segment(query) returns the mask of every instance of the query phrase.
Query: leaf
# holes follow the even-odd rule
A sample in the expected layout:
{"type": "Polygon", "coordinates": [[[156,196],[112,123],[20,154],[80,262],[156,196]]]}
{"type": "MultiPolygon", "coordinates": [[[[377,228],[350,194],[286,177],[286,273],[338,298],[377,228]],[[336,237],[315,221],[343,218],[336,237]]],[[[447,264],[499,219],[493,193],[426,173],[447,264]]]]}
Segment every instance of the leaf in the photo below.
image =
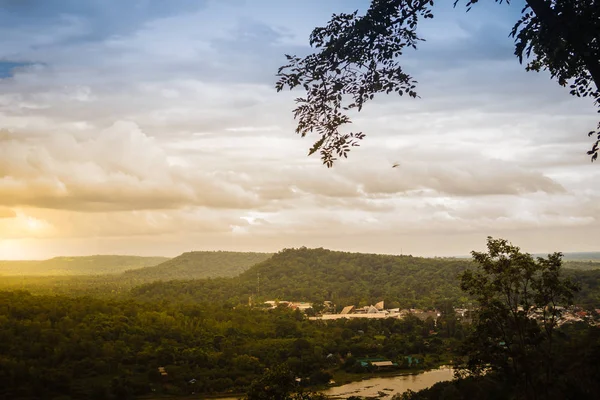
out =
{"type": "Polygon", "coordinates": [[[325,136],[323,136],[316,142],[315,142],[309,151],[308,156],[312,155],[313,154],[318,150],[320,149],[323,144],[325,140],[325,136]]]}

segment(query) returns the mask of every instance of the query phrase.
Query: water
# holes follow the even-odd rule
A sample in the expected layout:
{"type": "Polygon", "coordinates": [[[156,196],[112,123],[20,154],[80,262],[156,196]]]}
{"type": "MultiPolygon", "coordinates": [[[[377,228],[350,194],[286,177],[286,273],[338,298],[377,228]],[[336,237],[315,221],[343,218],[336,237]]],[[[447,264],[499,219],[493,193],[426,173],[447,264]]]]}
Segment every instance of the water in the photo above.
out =
{"type": "MultiPolygon", "coordinates": [[[[379,396],[380,392],[386,393],[379,398],[390,399],[395,394],[400,394],[408,390],[418,391],[432,386],[438,382],[453,380],[453,369],[448,367],[441,367],[441,368],[424,372],[420,374],[385,377],[379,377],[367,379],[323,390],[321,392],[333,398],[339,398],[344,399],[353,396],[359,396],[363,397],[372,396],[379,396]]],[[[221,398],[217,400],[238,400],[234,397],[229,398],[221,398]]]]}
{"type": "Polygon", "coordinates": [[[379,392],[384,392],[387,396],[381,398],[390,398],[395,394],[399,394],[409,390],[418,391],[432,386],[436,383],[453,379],[453,370],[447,367],[443,367],[438,369],[427,371],[419,374],[387,377],[370,378],[362,381],[354,382],[322,391],[325,395],[338,398],[346,398],[352,396],[360,396],[364,397],[371,396],[378,396],[379,392]]]}

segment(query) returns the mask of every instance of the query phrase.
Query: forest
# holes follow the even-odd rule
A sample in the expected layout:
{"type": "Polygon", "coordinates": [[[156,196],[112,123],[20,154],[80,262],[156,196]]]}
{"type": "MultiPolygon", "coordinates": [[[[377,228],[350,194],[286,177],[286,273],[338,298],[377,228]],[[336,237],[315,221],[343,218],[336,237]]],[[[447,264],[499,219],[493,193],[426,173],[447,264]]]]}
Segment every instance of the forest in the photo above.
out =
{"type": "MultiPolygon", "coordinates": [[[[161,264],[125,273],[99,276],[5,277],[1,280],[0,306],[0,380],[7,383],[0,389],[0,398],[111,399],[132,398],[145,395],[244,394],[263,378],[265,369],[285,367],[291,376],[300,378],[307,389],[317,389],[333,378],[338,382],[376,373],[356,362],[359,357],[382,357],[398,364],[396,372],[433,367],[458,360],[473,327],[454,313],[454,308],[477,302],[473,296],[461,289],[461,275],[477,266],[473,260],[351,253],[317,249],[284,249],[273,255],[245,253],[208,252],[188,253],[162,264],[171,265],[176,277],[185,277],[190,271],[245,271],[234,277],[158,281],[136,285],[136,278],[124,279],[134,272],[140,276],[159,277],[161,264]],[[410,316],[403,319],[310,321],[302,313],[284,308],[271,310],[248,306],[250,295],[255,305],[267,300],[301,300],[321,304],[326,300],[333,301],[337,312],[345,305],[368,305],[384,299],[387,307],[438,309],[441,317],[423,320],[410,316]],[[418,366],[406,364],[408,356],[422,360],[418,366]]],[[[556,340],[570,352],[561,353],[564,377],[594,374],[589,368],[598,342],[597,331],[582,323],[564,327],[556,340]]],[[[582,309],[592,310],[600,306],[600,271],[587,261],[571,264],[581,269],[564,269],[562,274],[580,287],[573,302],[582,309]]],[[[458,392],[461,396],[486,387],[479,377],[462,381],[459,388],[455,383],[441,384],[407,398],[440,398],[439,392],[458,392]]]]}
{"type": "MultiPolygon", "coordinates": [[[[464,258],[431,258],[343,252],[324,249],[295,248],[283,250],[273,255],[265,253],[205,252],[186,253],[158,265],[105,275],[49,276],[4,276],[0,281],[0,290],[26,290],[34,294],[57,294],[69,296],[91,295],[104,298],[123,299],[135,298],[140,301],[167,301],[182,303],[222,302],[232,305],[247,304],[250,296],[254,296],[256,302],[271,299],[319,302],[326,300],[333,301],[339,311],[346,305],[365,306],[384,300],[389,307],[410,307],[433,308],[437,299],[448,299],[457,304],[464,304],[468,299],[458,286],[457,275],[472,265],[472,260],[464,258]]],[[[588,308],[600,299],[598,294],[600,283],[600,263],[593,261],[565,261],[564,272],[584,287],[578,295],[579,303],[588,308]]]]}
{"type": "Polygon", "coordinates": [[[184,253],[172,259],[161,257],[109,256],[70,257],[59,257],[42,261],[0,261],[0,275],[4,275],[0,281],[0,288],[9,290],[24,289],[37,294],[59,294],[71,296],[91,295],[117,298],[128,295],[130,289],[141,284],[158,281],[199,279],[211,277],[233,277],[248,269],[253,265],[268,258],[272,254],[217,251],[196,251],[184,253]]]}
{"type": "Polygon", "coordinates": [[[37,398],[76,399],[124,399],[151,393],[178,395],[197,393],[243,393],[254,380],[261,377],[265,368],[285,364],[294,374],[312,385],[326,384],[334,375],[342,373],[369,373],[357,363],[355,358],[382,356],[399,363],[400,368],[409,369],[404,357],[410,355],[422,359],[419,368],[433,367],[447,361],[464,334],[462,325],[451,321],[451,330],[443,323],[411,317],[404,319],[333,321],[325,324],[307,320],[300,312],[281,309],[266,311],[244,307],[229,308],[216,303],[203,305],[142,303],[133,301],[111,301],[89,297],[35,296],[23,291],[0,292],[0,379],[0,398],[21,399],[37,398]],[[159,373],[158,367],[163,367],[168,375],[164,376],[159,373]]]}

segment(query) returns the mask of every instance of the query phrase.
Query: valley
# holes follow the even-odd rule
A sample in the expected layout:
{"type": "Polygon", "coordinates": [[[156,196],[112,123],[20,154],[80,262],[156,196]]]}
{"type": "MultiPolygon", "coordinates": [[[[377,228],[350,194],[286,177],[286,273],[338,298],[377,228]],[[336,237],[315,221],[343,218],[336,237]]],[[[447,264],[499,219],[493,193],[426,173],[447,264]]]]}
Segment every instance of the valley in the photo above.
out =
{"type": "MultiPolygon", "coordinates": [[[[450,363],[459,355],[461,343],[470,332],[470,317],[464,313],[474,301],[460,289],[459,274],[474,267],[472,260],[431,258],[341,252],[324,249],[296,248],[274,253],[192,252],[164,261],[159,264],[130,269],[131,259],[105,267],[106,274],[78,275],[72,271],[84,271],[89,259],[71,258],[71,275],[37,276],[3,276],[0,280],[0,356],[0,378],[7,383],[0,391],[6,397],[17,399],[50,394],[54,397],[110,399],[144,396],[154,393],[171,396],[244,394],[263,378],[265,368],[283,368],[302,382],[306,390],[321,390],[331,385],[391,373],[395,374],[426,370],[450,363]],[[382,308],[402,310],[392,318],[363,318],[351,311],[356,318],[323,319],[343,313],[348,305],[355,309],[380,303],[382,308]],[[282,300],[310,303],[312,307],[301,310],[282,300]],[[383,370],[375,359],[391,366],[383,370]]],[[[586,315],[580,321],[595,321],[594,310],[600,306],[600,270],[591,262],[565,262],[565,274],[583,287],[574,300],[578,309],[586,315]]],[[[586,331],[572,331],[576,325],[570,324],[564,328],[585,339],[586,331]]],[[[66,271],[55,267],[49,271],[66,271]]]]}

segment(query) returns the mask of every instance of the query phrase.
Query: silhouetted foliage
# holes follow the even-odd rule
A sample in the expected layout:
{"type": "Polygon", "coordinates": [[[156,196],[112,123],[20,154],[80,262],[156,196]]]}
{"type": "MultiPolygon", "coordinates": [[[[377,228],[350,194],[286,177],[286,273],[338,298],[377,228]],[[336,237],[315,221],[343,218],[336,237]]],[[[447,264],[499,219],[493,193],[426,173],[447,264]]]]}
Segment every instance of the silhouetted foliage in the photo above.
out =
{"type": "MultiPolygon", "coordinates": [[[[433,18],[433,0],[373,0],[365,14],[359,16],[358,12],[335,14],[326,26],[314,28],[308,43],[318,51],[303,58],[286,54],[288,63],[278,69],[277,91],[301,87],[306,93],[305,97],[297,97],[294,115],[298,122],[296,132],[304,136],[315,131],[320,137],[309,150],[309,156],[319,150],[324,164],[330,168],[338,157],[346,157],[351,148],[366,136],[361,132],[342,133],[340,127],[351,122],[349,110],[360,111],[366,102],[379,93],[393,93],[417,98],[416,81],[402,69],[400,58],[407,49],[416,49],[421,38],[416,34],[419,20],[433,18]]],[[[590,96],[598,102],[600,95],[600,8],[595,0],[526,0],[526,4],[511,33],[515,41],[515,53],[521,63],[528,59],[527,70],[532,71],[548,70],[561,86],[571,85],[571,94],[580,97],[590,96]]],[[[590,131],[589,136],[598,135],[598,140],[588,153],[595,161],[600,143],[600,123],[597,131],[590,131]]],[[[478,0],[456,0],[454,4],[465,3],[468,11],[478,0]]],[[[511,3],[506,0],[493,0],[497,3],[511,3]]]]}
{"type": "Polygon", "coordinates": [[[519,248],[510,244],[506,240],[487,238],[488,253],[472,252],[473,258],[479,267],[476,271],[468,270],[461,274],[461,288],[474,297],[479,306],[474,322],[473,332],[465,342],[467,357],[465,364],[459,365],[473,375],[494,374],[502,377],[507,383],[516,385],[518,392],[526,399],[545,398],[555,398],[552,393],[557,377],[555,367],[556,355],[555,332],[563,308],[571,305],[578,286],[561,276],[561,253],[554,253],[545,258],[534,259],[530,254],[522,253],[519,248]]]}
{"type": "MultiPolygon", "coordinates": [[[[556,379],[553,383],[549,398],[559,399],[586,400],[595,400],[600,398],[600,369],[597,364],[600,356],[600,329],[583,323],[563,325],[557,332],[556,339],[557,354],[554,363],[556,371],[556,379]]],[[[499,400],[524,398],[524,394],[517,386],[507,381],[505,376],[491,372],[483,376],[473,376],[452,381],[437,383],[430,388],[415,392],[410,391],[401,395],[394,396],[393,400],[469,400],[473,399],[484,400],[499,400]]],[[[536,393],[537,398],[546,398],[545,390],[536,393]]]]}

